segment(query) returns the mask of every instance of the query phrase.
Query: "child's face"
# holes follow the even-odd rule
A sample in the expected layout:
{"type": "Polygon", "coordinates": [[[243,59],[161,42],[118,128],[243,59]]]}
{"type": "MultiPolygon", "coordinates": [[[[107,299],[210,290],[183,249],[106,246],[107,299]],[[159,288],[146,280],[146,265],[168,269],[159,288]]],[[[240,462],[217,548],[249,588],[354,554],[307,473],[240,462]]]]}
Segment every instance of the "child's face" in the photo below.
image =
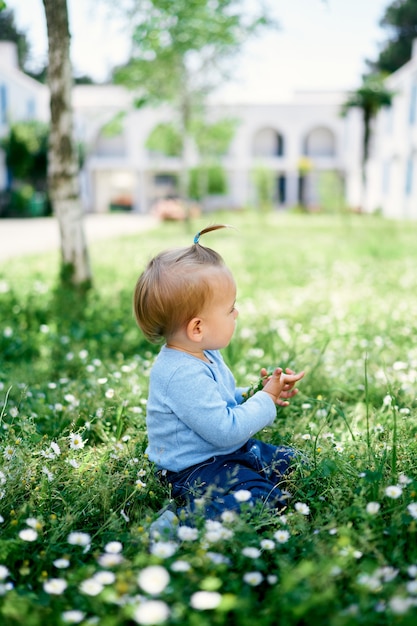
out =
{"type": "Polygon", "coordinates": [[[213,296],[210,301],[206,306],[200,316],[203,323],[204,333],[202,348],[214,350],[224,348],[229,344],[234,332],[238,315],[238,311],[235,306],[236,300],[236,285],[231,275],[227,272],[222,272],[213,278],[213,296]]]}

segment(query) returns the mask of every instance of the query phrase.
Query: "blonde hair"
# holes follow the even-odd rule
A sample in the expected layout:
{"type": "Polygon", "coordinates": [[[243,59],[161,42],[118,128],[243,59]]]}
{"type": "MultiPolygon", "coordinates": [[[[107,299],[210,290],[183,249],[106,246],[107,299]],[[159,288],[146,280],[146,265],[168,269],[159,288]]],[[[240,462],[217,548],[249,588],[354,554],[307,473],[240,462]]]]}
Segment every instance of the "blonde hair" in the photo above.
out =
{"type": "Polygon", "coordinates": [[[202,235],[215,230],[229,227],[225,225],[212,225],[199,232],[194,239],[194,244],[189,247],[163,251],[152,259],[138,279],[134,292],[133,303],[134,314],[138,325],[148,340],[154,343],[158,343],[170,336],[199,313],[212,296],[212,284],[207,269],[214,268],[228,272],[221,255],[212,249],[200,245],[199,240],[202,235]]]}

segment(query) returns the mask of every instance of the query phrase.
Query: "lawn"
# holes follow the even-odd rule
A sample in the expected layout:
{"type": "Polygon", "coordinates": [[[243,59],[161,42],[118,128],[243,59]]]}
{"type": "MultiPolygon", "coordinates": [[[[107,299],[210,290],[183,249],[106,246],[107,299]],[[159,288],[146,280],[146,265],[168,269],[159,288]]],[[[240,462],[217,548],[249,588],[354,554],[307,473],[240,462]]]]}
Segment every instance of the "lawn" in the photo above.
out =
{"type": "Polygon", "coordinates": [[[376,216],[338,215],[257,214],[251,212],[214,215],[197,219],[188,227],[181,223],[165,223],[145,234],[94,243],[90,249],[95,285],[83,298],[57,287],[58,253],[9,261],[0,266],[0,621],[5,626],[177,624],[184,626],[278,626],[415,625],[417,617],[417,403],[414,391],[417,383],[417,223],[388,221],[376,216]],[[291,445],[300,450],[308,461],[298,466],[285,485],[291,496],[281,516],[255,507],[210,523],[199,517],[194,527],[180,526],[176,538],[151,542],[148,528],[171,494],[156,481],[146,454],[146,402],[149,371],[158,348],[146,342],[135,325],[132,312],[132,294],[135,282],[147,259],[165,247],[191,245],[195,231],[212,221],[228,222],[236,228],[209,233],[201,242],[220,251],[237,279],[239,319],[235,336],[224,354],[239,385],[257,385],[261,367],[283,366],[306,371],[299,393],[286,409],[278,409],[275,424],[258,435],[266,441],[291,445]]]}

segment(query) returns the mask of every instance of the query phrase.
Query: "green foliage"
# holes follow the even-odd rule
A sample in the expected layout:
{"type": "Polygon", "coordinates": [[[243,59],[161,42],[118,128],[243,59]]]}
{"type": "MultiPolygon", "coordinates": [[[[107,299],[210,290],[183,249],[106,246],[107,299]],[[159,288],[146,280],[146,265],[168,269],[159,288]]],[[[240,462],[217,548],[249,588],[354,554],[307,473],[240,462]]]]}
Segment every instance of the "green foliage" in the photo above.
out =
{"type": "MultiPolygon", "coordinates": [[[[146,403],[149,372],[158,349],[144,341],[132,318],[131,299],[136,278],[151,255],[165,247],[190,245],[192,238],[183,224],[166,222],[140,239],[136,236],[91,244],[96,288],[80,295],[55,284],[56,254],[12,260],[0,266],[0,622],[6,626],[78,623],[123,626],[153,622],[189,626],[251,626],[255,617],[260,626],[319,624],[325,626],[410,626],[414,625],[417,571],[417,404],[415,396],[417,361],[415,244],[417,225],[367,216],[231,213],[210,216],[210,221],[232,223],[237,230],[211,232],[206,243],[220,252],[235,275],[238,287],[239,320],[233,341],[224,352],[239,385],[259,386],[259,369],[280,366],[307,370],[299,392],[287,409],[278,409],[275,425],[258,434],[263,440],[295,446],[304,455],[283,486],[292,494],[283,515],[249,505],[239,516],[226,516],[214,526],[198,515],[186,538],[152,542],[148,530],[159,508],[170,501],[169,487],[161,486],[146,455],[146,403]],[[152,609],[166,611],[166,619],[146,613],[152,609]]],[[[206,217],[195,219],[193,233],[206,226],[206,217]]]]}
{"type": "Polygon", "coordinates": [[[363,123],[362,164],[362,175],[364,181],[365,179],[365,170],[369,155],[369,151],[371,136],[371,123],[381,108],[390,106],[395,93],[386,87],[384,81],[384,76],[380,74],[364,76],[362,85],[355,91],[351,93],[341,107],[341,115],[345,116],[351,108],[358,108],[362,111],[363,123]]]}
{"type": "Polygon", "coordinates": [[[197,201],[211,195],[224,195],[227,191],[227,183],[225,171],[220,165],[213,164],[190,169],[189,188],[189,196],[197,201]]]}
{"type": "Polygon", "coordinates": [[[261,210],[266,211],[272,208],[274,193],[274,174],[269,168],[261,164],[254,168],[252,174],[256,195],[256,204],[261,210]]]}
{"type": "Polygon", "coordinates": [[[201,166],[191,169],[189,173],[189,196],[194,199],[201,200],[210,195],[222,195],[227,193],[227,178],[224,169],[217,161],[226,154],[235,133],[239,120],[232,118],[224,118],[210,124],[200,116],[196,116],[192,123],[191,132],[199,151],[199,154],[203,164],[201,166]]]}
{"type": "Polygon", "coordinates": [[[6,156],[6,162],[11,178],[10,188],[8,192],[8,206],[5,213],[13,216],[44,215],[51,210],[46,195],[48,141],[49,129],[47,125],[36,121],[18,122],[10,127],[9,134],[0,140],[0,145],[6,156]]]}
{"type": "Polygon", "coordinates": [[[204,0],[180,0],[174,3],[163,0],[154,0],[146,5],[146,11],[141,11],[141,1],[136,6],[136,25],[133,38],[132,57],[127,66],[117,69],[115,79],[136,89],[138,85],[142,85],[144,91],[151,99],[176,101],[180,95],[191,89],[195,92],[204,93],[213,82],[213,72],[218,74],[219,64],[238,50],[249,35],[271,22],[261,8],[257,13],[248,17],[241,10],[240,4],[234,0],[220,0],[215,3],[204,0]],[[196,79],[195,85],[189,80],[193,75],[196,79]]]}
{"type": "Polygon", "coordinates": [[[362,85],[355,91],[351,93],[342,107],[341,113],[344,115],[352,108],[359,108],[368,114],[371,118],[375,116],[382,107],[386,106],[390,106],[394,92],[386,88],[382,74],[365,77],[362,85]]]}
{"type": "Polygon", "coordinates": [[[6,165],[11,171],[14,177],[21,180],[46,180],[48,133],[48,125],[33,120],[28,122],[18,122],[10,126],[9,134],[1,140],[1,146],[6,155],[6,165]]]}
{"type": "Polygon", "coordinates": [[[318,189],[320,209],[326,213],[339,212],[346,209],[346,205],[344,197],[343,181],[340,174],[336,171],[328,171],[324,172],[319,172],[318,189]]]}
{"type": "Polygon", "coordinates": [[[200,155],[205,159],[216,158],[224,156],[228,150],[240,120],[233,118],[224,118],[213,123],[209,123],[200,118],[196,118],[193,122],[191,131],[199,150],[200,155]]]}
{"type": "Polygon", "coordinates": [[[4,1],[0,1],[0,41],[10,41],[16,43],[17,47],[18,60],[20,68],[23,68],[28,57],[29,51],[28,43],[25,34],[17,29],[14,18],[14,14],[12,10],[7,9],[7,5],[4,1]]]}
{"type": "Polygon", "coordinates": [[[207,96],[225,80],[233,69],[231,61],[248,38],[273,23],[262,4],[252,7],[251,11],[242,11],[240,0],[177,0],[173,2],[166,0],[138,0],[127,12],[128,21],[135,24],[132,46],[132,54],[128,63],[114,72],[114,81],[138,92],[139,86],[140,92],[136,102],[138,106],[168,102],[173,106],[177,114],[182,146],[181,170],[179,180],[180,195],[185,199],[188,188],[188,171],[190,167],[187,148],[194,130],[197,142],[203,150],[223,150],[230,141],[231,127],[220,123],[211,128],[209,143],[201,133],[201,118],[207,96]]]}
{"type": "Polygon", "coordinates": [[[390,74],[397,70],[410,60],[412,51],[413,42],[417,36],[417,6],[414,0],[396,0],[388,5],[380,22],[381,27],[385,29],[389,34],[388,39],[381,48],[378,57],[376,61],[367,61],[373,73],[390,74]]]}
{"type": "Polygon", "coordinates": [[[121,134],[123,130],[123,125],[125,117],[125,112],[119,112],[108,122],[102,127],[101,131],[104,137],[110,138],[121,134]]]}
{"type": "Polygon", "coordinates": [[[152,130],[146,142],[146,148],[152,152],[161,154],[168,157],[175,157],[180,156],[183,148],[182,141],[180,134],[173,123],[160,123],[152,130]]]}

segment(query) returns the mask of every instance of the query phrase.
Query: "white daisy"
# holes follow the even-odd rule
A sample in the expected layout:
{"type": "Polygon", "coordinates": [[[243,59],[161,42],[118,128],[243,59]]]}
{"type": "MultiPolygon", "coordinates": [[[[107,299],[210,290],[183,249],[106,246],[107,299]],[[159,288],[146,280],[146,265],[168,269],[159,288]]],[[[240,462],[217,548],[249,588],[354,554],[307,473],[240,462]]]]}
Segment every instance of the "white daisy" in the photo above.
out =
{"type": "Polygon", "coordinates": [[[192,608],[199,610],[208,610],[217,608],[221,601],[222,597],[220,593],[212,591],[200,591],[193,593],[190,599],[190,604],[192,608]]]}
{"type": "Polygon", "coordinates": [[[82,449],[84,447],[85,443],[80,435],[76,433],[70,433],[69,437],[70,443],[70,448],[76,450],[82,449]]]}
{"type": "Polygon", "coordinates": [[[133,619],[139,624],[153,626],[164,622],[169,618],[170,610],[168,606],[165,602],[157,600],[150,600],[141,603],[135,610],[133,614],[133,619]]]}
{"type": "Polygon", "coordinates": [[[60,595],[64,592],[67,587],[67,582],[63,579],[55,578],[46,580],[43,584],[43,588],[46,593],[53,595],[60,595]]]}
{"type": "Polygon", "coordinates": [[[257,586],[261,584],[263,580],[263,576],[260,572],[254,571],[256,572],[249,572],[243,575],[243,581],[252,586],[257,586]]]}
{"type": "Polygon", "coordinates": [[[398,499],[402,494],[402,488],[398,485],[392,485],[385,488],[385,495],[390,498],[393,499],[398,499]]]}
{"type": "Polygon", "coordinates": [[[168,572],[164,567],[157,565],[144,568],[138,575],[138,585],[147,593],[154,595],[159,595],[166,587],[170,581],[170,576],[168,572]]]}
{"type": "Polygon", "coordinates": [[[366,506],[366,512],[371,515],[375,515],[379,512],[380,508],[380,504],[378,502],[370,501],[372,502],[368,502],[366,506]]]}

